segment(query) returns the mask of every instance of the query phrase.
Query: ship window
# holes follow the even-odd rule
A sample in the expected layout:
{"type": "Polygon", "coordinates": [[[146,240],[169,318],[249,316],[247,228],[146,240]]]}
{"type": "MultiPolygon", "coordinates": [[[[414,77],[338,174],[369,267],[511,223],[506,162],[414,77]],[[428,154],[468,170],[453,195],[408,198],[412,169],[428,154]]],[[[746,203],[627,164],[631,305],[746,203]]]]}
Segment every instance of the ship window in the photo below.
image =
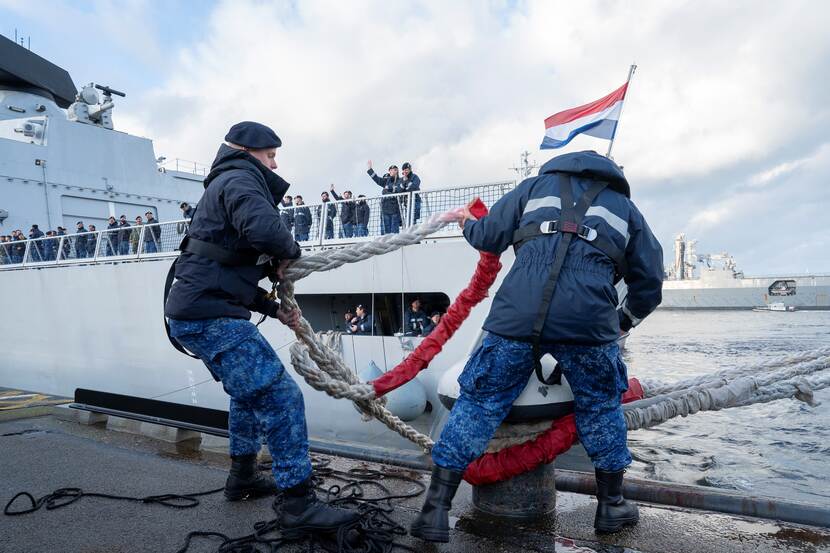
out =
{"type": "Polygon", "coordinates": [[[31,144],[40,145],[46,145],[46,135],[47,117],[27,117],[25,118],[0,120],[0,138],[31,144]]]}
{"type": "Polygon", "coordinates": [[[394,336],[405,332],[403,323],[406,311],[415,299],[419,299],[423,310],[427,316],[436,311],[445,313],[450,304],[449,296],[441,292],[414,293],[354,294],[298,294],[297,299],[304,316],[316,331],[333,331],[347,332],[348,326],[344,317],[347,312],[354,313],[356,306],[363,305],[374,318],[375,335],[394,336]]]}
{"type": "Polygon", "coordinates": [[[768,291],[770,296],[791,296],[796,295],[796,280],[777,280],[769,286],[768,291]]]}

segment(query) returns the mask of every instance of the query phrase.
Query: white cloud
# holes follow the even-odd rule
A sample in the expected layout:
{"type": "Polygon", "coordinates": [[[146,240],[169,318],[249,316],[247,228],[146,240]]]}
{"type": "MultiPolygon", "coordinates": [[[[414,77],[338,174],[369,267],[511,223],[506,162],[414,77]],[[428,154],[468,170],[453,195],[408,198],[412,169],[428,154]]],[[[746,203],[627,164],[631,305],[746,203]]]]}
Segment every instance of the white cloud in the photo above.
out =
{"type": "MultiPolygon", "coordinates": [[[[539,162],[561,152],[538,152],[545,116],[600,97],[620,85],[632,60],[639,64],[620,126],[614,157],[624,165],[638,197],[652,209],[646,214],[665,242],[679,229],[704,233],[741,214],[766,211],[778,201],[774,195],[739,193],[741,188],[766,188],[788,174],[803,174],[801,163],[778,159],[780,151],[797,149],[800,140],[808,152],[817,147],[809,141],[830,112],[819,91],[828,89],[830,39],[825,26],[827,7],[813,3],[701,2],[569,2],[527,1],[512,9],[509,3],[452,2],[392,3],[370,0],[351,2],[308,1],[274,4],[238,0],[220,3],[212,12],[201,40],[182,50],[169,52],[171,72],[151,94],[121,106],[121,127],[154,137],[158,154],[209,162],[230,123],[251,118],[273,125],[285,144],[279,153],[280,173],[293,183],[295,191],[313,198],[331,182],[370,194],[373,186],[364,173],[367,158],[380,166],[412,160],[426,187],[512,178],[508,170],[523,149],[534,151],[539,162]],[[689,229],[675,228],[685,220],[689,229]]],[[[567,150],[592,148],[604,152],[607,142],[579,136],[567,150]]]]}
{"type": "Polygon", "coordinates": [[[752,175],[749,180],[750,185],[755,186],[762,186],[784,175],[786,175],[797,169],[803,165],[809,160],[803,158],[801,159],[781,163],[771,168],[752,175]]]}

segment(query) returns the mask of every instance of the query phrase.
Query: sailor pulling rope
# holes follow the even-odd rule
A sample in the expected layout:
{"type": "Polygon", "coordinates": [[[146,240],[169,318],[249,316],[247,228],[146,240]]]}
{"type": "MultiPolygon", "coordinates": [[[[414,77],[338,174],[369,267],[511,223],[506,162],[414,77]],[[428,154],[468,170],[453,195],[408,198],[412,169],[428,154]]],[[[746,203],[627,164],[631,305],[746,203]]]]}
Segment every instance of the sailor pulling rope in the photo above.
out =
{"type": "MultiPolygon", "coordinates": [[[[789,397],[811,401],[811,389],[830,385],[830,374],[814,375],[828,367],[828,357],[820,351],[768,362],[761,367],[723,371],[678,386],[652,381],[642,385],[634,378],[620,389],[628,389],[621,400],[630,403],[620,412],[620,423],[629,430],[653,426],[673,417],[789,397]]],[[[396,368],[370,383],[360,383],[332,350],[320,344],[310,327],[303,323],[298,342],[291,349],[292,363],[311,385],[335,396],[352,398],[364,414],[370,414],[397,432],[426,449],[433,445],[428,437],[418,433],[372,400],[414,378],[428,363],[432,356],[418,356],[418,349],[396,368]]],[[[503,431],[502,445],[493,444],[485,455],[483,446],[470,460],[462,461],[463,477],[474,484],[484,484],[506,479],[551,461],[577,441],[578,413],[553,422],[549,427],[528,432],[522,428],[503,431]],[[517,444],[511,433],[524,433],[524,439],[517,444]]],[[[572,236],[585,240],[613,261],[620,276],[628,273],[630,263],[639,263],[627,250],[625,260],[608,240],[599,239],[595,230],[580,223],[594,201],[608,184],[589,177],[582,199],[574,203],[570,196],[568,171],[557,173],[559,177],[560,206],[574,206],[571,211],[563,207],[560,220],[541,224],[532,220],[515,232],[513,238],[514,248],[547,233],[563,233],[554,257],[549,285],[534,331],[533,356],[526,361],[536,364],[538,378],[548,384],[538,367],[541,331],[548,306],[572,236]]],[[[309,271],[332,269],[343,263],[367,259],[367,252],[377,255],[414,243],[442,226],[447,214],[442,214],[421,225],[416,225],[391,238],[384,237],[376,241],[330,252],[326,251],[298,261],[286,272],[287,279],[305,276],[309,271]]],[[[437,466],[424,510],[413,526],[413,534],[435,542],[447,539],[446,513],[462,472],[442,470],[441,463],[452,458],[432,450],[437,466]]],[[[598,470],[597,475],[600,503],[595,524],[598,530],[613,531],[637,520],[636,506],[627,504],[621,497],[621,471],[598,470]]],[[[476,290],[477,302],[485,296],[498,271],[498,256],[484,251],[473,279],[465,292],[476,290]]],[[[645,311],[629,298],[620,317],[630,326],[643,318],[654,305],[645,311]],[[640,310],[638,318],[631,309],[640,310]]],[[[590,358],[566,350],[555,352],[553,357],[566,359],[566,370],[573,364],[591,367],[590,358]]],[[[514,201],[526,214],[533,203],[544,205],[550,200],[536,197],[525,188],[525,196],[514,201]]],[[[296,306],[293,296],[293,282],[289,282],[281,289],[281,297],[289,309],[296,306]]],[[[639,226],[641,234],[647,234],[651,243],[656,243],[642,220],[629,218],[629,229],[639,226]]],[[[523,365],[514,359],[522,349],[497,362],[523,365]]],[[[497,205],[510,202],[506,195],[497,205]]],[[[501,404],[510,408],[512,399],[501,404]]],[[[465,238],[471,240],[465,227],[465,238]]]]}

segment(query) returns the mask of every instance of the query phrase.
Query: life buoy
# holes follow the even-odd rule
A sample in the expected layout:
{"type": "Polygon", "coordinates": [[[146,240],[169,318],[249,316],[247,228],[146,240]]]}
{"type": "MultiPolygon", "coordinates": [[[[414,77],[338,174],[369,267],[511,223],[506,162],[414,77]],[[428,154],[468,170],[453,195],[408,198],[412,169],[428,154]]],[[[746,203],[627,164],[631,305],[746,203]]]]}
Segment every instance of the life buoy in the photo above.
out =
{"type": "MultiPolygon", "coordinates": [[[[425,412],[427,405],[426,388],[416,377],[385,396],[387,400],[386,408],[396,416],[406,422],[414,420],[425,412]]],[[[357,374],[362,381],[370,381],[380,377],[383,373],[374,362],[370,361],[367,367],[357,374]]]]}

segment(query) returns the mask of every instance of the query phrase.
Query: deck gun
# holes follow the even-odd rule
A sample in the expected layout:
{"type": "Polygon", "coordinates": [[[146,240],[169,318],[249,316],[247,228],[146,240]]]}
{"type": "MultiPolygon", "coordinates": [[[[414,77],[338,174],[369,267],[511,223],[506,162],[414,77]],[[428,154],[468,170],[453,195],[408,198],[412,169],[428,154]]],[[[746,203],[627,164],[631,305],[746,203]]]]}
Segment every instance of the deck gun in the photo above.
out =
{"type": "Polygon", "coordinates": [[[87,124],[91,124],[113,130],[111,111],[114,106],[112,95],[126,97],[125,93],[106,86],[90,83],[80,90],[76,96],[75,102],[71,104],[67,111],[70,120],[87,124]],[[99,98],[97,90],[103,91],[103,99],[99,98]]]}

